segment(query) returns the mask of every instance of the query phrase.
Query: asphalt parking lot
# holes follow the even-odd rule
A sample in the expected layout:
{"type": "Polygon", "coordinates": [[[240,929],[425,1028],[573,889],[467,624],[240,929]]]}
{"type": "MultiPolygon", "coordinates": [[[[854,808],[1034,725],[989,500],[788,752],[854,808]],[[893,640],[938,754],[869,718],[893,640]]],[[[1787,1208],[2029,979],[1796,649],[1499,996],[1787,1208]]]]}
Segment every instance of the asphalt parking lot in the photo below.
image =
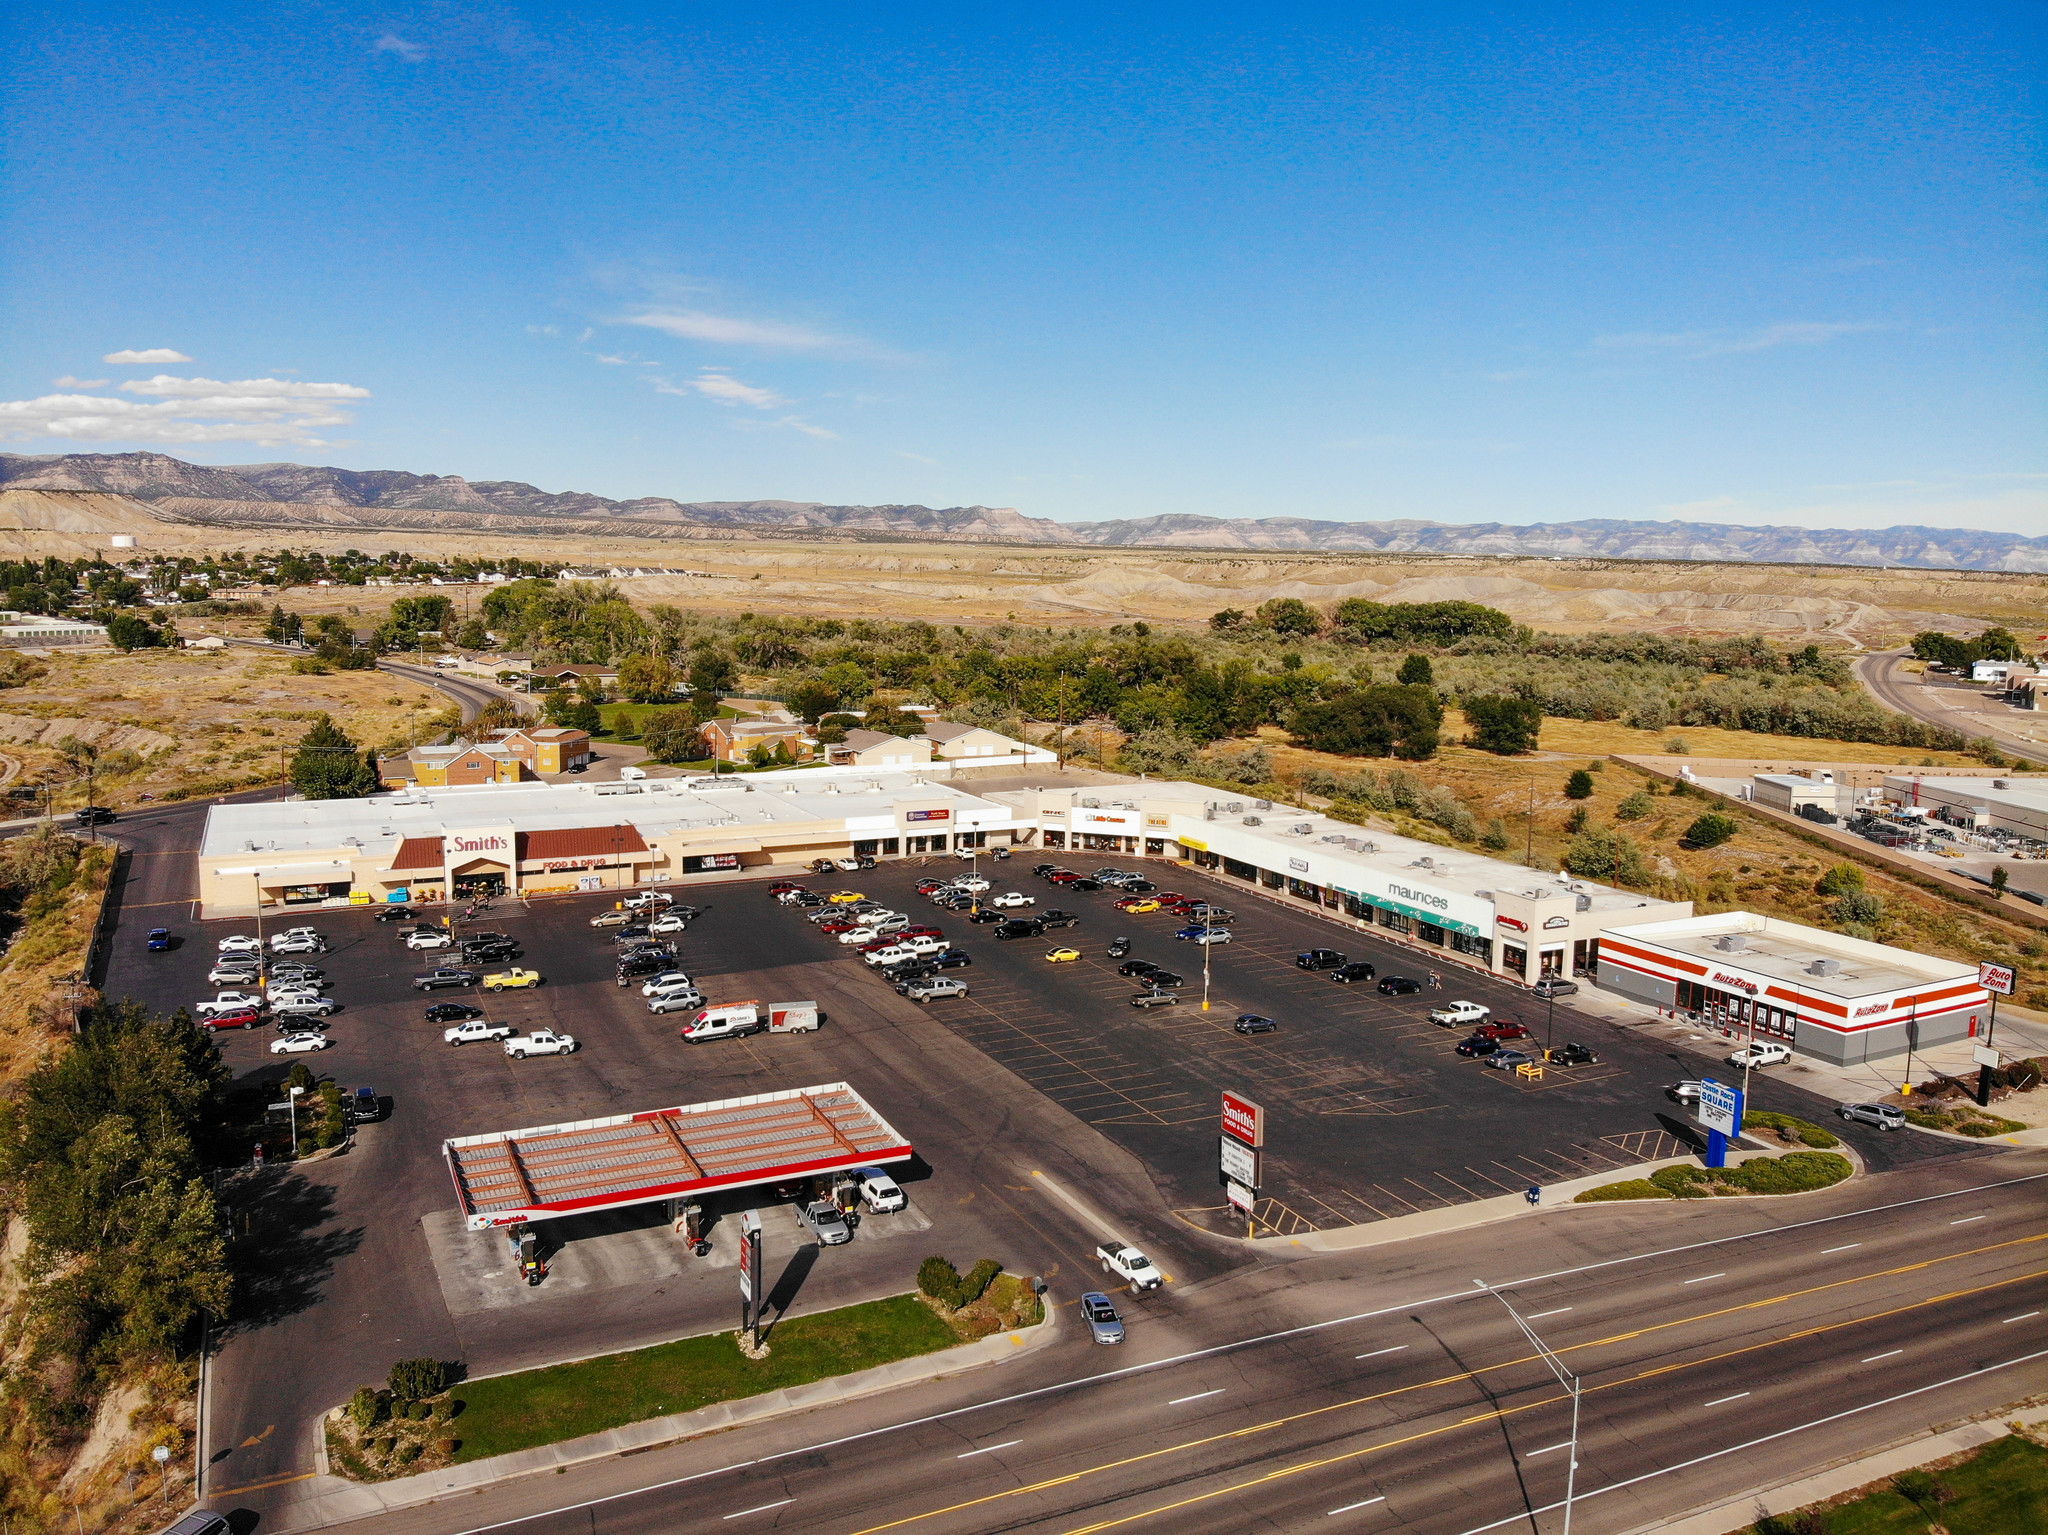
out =
{"type": "MultiPolygon", "coordinates": [[[[314,1415],[406,1356],[431,1353],[480,1374],[651,1343],[738,1322],[735,1222],[720,1222],[708,1258],[691,1257],[654,1208],[544,1223],[551,1271],[538,1289],[519,1283],[504,1236],[464,1230],[440,1148],[442,1139],[837,1081],[851,1082],[921,1152],[898,1176],[911,1196],[907,1212],[865,1218],[851,1245],[820,1250],[784,1211],[765,1211],[771,1313],[811,1311],[907,1289],[923,1256],[941,1251],[964,1266],[990,1255],[1017,1272],[1045,1273],[1070,1294],[1102,1235],[1030,1180],[1034,1172],[1075,1190],[1179,1277],[1197,1278],[1244,1259],[1177,1244],[1141,1166],[984,1063],[923,1011],[867,978],[770,904],[760,881],[690,888],[683,898],[706,909],[678,943],[678,960],[713,1000],[818,1000],[827,1020],[817,1033],[684,1044],[678,1016],[648,1016],[638,990],[615,985],[613,934],[587,925],[616,895],[502,902],[474,926],[515,936],[547,983],[533,991],[416,993],[409,982],[438,957],[402,947],[403,924],[375,925],[366,909],[299,912],[280,924],[317,927],[334,945],[321,963],[343,1008],[329,1020],[334,1048],[302,1056],[270,1055],[271,1027],[215,1035],[240,1089],[273,1101],[294,1060],[345,1086],[372,1085],[387,1106],[342,1158],[242,1174],[224,1183],[247,1283],[217,1368],[212,1443],[230,1458],[213,1482],[238,1488],[297,1473],[310,1462],[314,1415]],[[441,1000],[472,1001],[521,1031],[543,1026],[578,1037],[575,1055],[512,1061],[495,1045],[446,1046],[424,1008],[441,1000]]],[[[121,918],[104,990],[167,1012],[215,993],[205,979],[220,937],[253,924],[182,921],[169,900],[121,918]],[[144,951],[145,929],[168,921],[179,941],[169,954],[144,951]]]]}
{"type": "MultiPolygon", "coordinates": [[[[1054,855],[1023,852],[1007,862],[983,861],[995,895],[1012,889],[1082,915],[1081,926],[1006,942],[957,913],[936,913],[913,889],[920,876],[958,871],[958,863],[941,858],[811,881],[821,893],[850,884],[919,921],[933,920],[974,957],[974,967],[947,973],[972,985],[969,997],[933,1001],[929,1010],[959,1037],[1144,1160],[1177,1215],[1215,1231],[1244,1229],[1223,1202],[1216,1174],[1219,1096],[1226,1087],[1262,1103],[1269,1115],[1261,1225],[1283,1234],[1362,1223],[1545,1185],[1688,1150],[1694,1129],[1662,1089],[1708,1064],[1557,1003],[1553,1042],[1584,1042],[1600,1060],[1526,1080],[1453,1053],[1468,1031],[1430,1024],[1428,1009],[1455,998],[1475,1001],[1528,1025],[1543,1044],[1550,1007],[1516,988],[1438,962],[1445,990],[1383,997],[1372,983],[1340,984],[1295,966],[1297,953],[1322,946],[1374,963],[1380,975],[1428,976],[1428,957],[1266,898],[1242,883],[1167,864],[1152,872],[1163,889],[1203,895],[1236,913],[1233,942],[1213,950],[1210,1011],[1200,1010],[1201,947],[1172,938],[1181,921],[1169,913],[1129,914],[1114,910],[1115,890],[1078,894],[1048,886],[1029,869],[1054,855]],[[1143,1011],[1127,1005],[1136,987],[1104,952],[1115,935],[1134,939],[1133,953],[1185,975],[1184,1002],[1143,1011]],[[1278,1032],[1242,1037],[1231,1025],[1243,1011],[1275,1017],[1278,1032]],[[1065,943],[1082,950],[1080,962],[1048,964],[1045,953],[1065,943]]],[[[1827,1120],[1878,1169],[1955,1150],[1928,1137],[1896,1135],[1840,1124],[1829,1103],[1758,1073],[1752,1080],[1752,1106],[1827,1120]]],[[[1064,863],[1081,872],[1138,862],[1079,852],[1064,863]]],[[[789,912],[798,942],[819,953],[837,946],[789,912]]]]}

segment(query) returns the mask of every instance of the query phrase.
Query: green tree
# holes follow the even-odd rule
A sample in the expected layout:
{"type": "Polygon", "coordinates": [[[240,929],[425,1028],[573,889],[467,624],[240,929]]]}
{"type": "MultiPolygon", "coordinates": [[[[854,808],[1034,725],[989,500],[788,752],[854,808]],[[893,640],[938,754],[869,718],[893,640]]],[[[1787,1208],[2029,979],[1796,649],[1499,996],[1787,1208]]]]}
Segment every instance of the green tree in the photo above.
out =
{"type": "Polygon", "coordinates": [[[1566,797],[1575,800],[1583,800],[1590,799],[1596,791],[1592,775],[1584,769],[1578,769],[1569,775],[1565,791],[1566,797]]]}
{"type": "Polygon", "coordinates": [[[707,646],[693,652],[688,674],[689,683],[693,692],[721,695],[731,692],[737,685],[738,673],[732,658],[722,650],[707,646]]]}
{"type": "Polygon", "coordinates": [[[1121,749],[1120,760],[1126,770],[1167,777],[1182,775],[1191,770],[1199,754],[1200,743],[1184,732],[1170,725],[1161,725],[1139,732],[1127,739],[1121,749]]]}
{"type": "Polygon", "coordinates": [[[1609,828],[1590,827],[1575,836],[1569,845],[1563,859],[1564,868],[1582,878],[1613,881],[1618,884],[1640,888],[1654,881],[1655,873],[1639,844],[1626,834],[1609,828]]]}
{"type": "Polygon", "coordinates": [[[694,710],[685,706],[650,711],[641,722],[643,744],[654,759],[666,763],[693,761],[705,756],[705,748],[700,736],[700,722],[694,710]]]}
{"type": "Polygon", "coordinates": [[[833,690],[835,703],[851,705],[866,699],[873,692],[873,683],[867,672],[851,661],[841,661],[827,667],[820,673],[817,682],[833,690]]]}
{"type": "Polygon", "coordinates": [[[1740,822],[1728,815],[1711,811],[1696,818],[1679,839],[1680,846],[1694,850],[1702,850],[1718,846],[1732,839],[1740,829],[1740,822]]]}
{"type": "Polygon", "coordinates": [[[665,656],[637,655],[625,658],[619,665],[618,691],[631,700],[644,703],[664,700],[673,694],[676,684],[674,669],[665,656]]]}
{"type": "Polygon", "coordinates": [[[809,723],[816,723],[822,715],[833,709],[841,701],[837,689],[821,681],[809,680],[796,683],[788,689],[785,699],[786,706],[800,718],[809,723]]]}
{"type": "Polygon", "coordinates": [[[106,622],[109,642],[124,653],[138,649],[163,647],[169,643],[169,631],[159,631],[145,618],[129,614],[115,614],[106,622]]]}
{"type": "Polygon", "coordinates": [[[1862,870],[1854,864],[1843,862],[1832,865],[1822,876],[1814,888],[1822,896],[1835,897],[1862,891],[1865,887],[1865,876],[1862,870]]]}
{"type": "Polygon", "coordinates": [[[299,742],[289,765],[289,777],[300,794],[309,801],[364,797],[377,791],[381,782],[375,765],[348,735],[335,725],[328,715],[322,712],[299,742]]]}
{"type": "Polygon", "coordinates": [[[1438,747],[1442,708],[1428,688],[1375,685],[1295,709],[1287,727],[1298,743],[1310,749],[1350,755],[1382,757],[1391,755],[1411,760],[1427,760],[1438,747]]]}
{"type": "Polygon", "coordinates": [[[1319,632],[1322,626],[1321,618],[1308,604],[1297,598],[1278,598],[1267,601],[1258,608],[1256,616],[1259,624],[1277,634],[1285,636],[1311,636],[1319,632]]]}
{"type": "MultiPolygon", "coordinates": [[[[1470,743],[1478,749],[1501,755],[1511,755],[1536,749],[1542,718],[1542,706],[1533,700],[1509,695],[1480,695],[1463,698],[1462,705],[1467,721],[1474,729],[1470,743]]],[[[1587,780],[1590,795],[1590,777],[1581,771],[1577,776],[1587,780]]]]}
{"type": "Polygon", "coordinates": [[[768,767],[774,764],[774,752],[766,743],[758,741],[748,749],[748,761],[756,767],[768,767]]]}
{"type": "Polygon", "coordinates": [[[473,616],[462,625],[456,637],[456,643],[465,650],[481,650],[489,645],[489,636],[486,627],[481,619],[473,616]]]}
{"type": "Polygon", "coordinates": [[[1402,685],[1432,686],[1434,681],[1432,664],[1428,656],[1418,653],[1411,653],[1404,660],[1397,673],[1397,681],[1402,685]]]}
{"type": "Polygon", "coordinates": [[[1832,914],[1837,925],[1846,931],[1853,930],[1852,936],[1871,937],[1881,928],[1886,916],[1885,904],[1881,897],[1866,891],[1854,891],[1842,895],[1833,903],[1832,914]]]}
{"type": "Polygon", "coordinates": [[[1243,609],[1227,608],[1210,615],[1209,624],[1213,631],[1226,632],[1241,629],[1247,624],[1248,616],[1243,609]]]}
{"type": "Polygon", "coordinates": [[[1995,865],[1990,876],[1991,886],[1995,896],[2002,899],[2008,889],[2009,873],[2005,865],[1995,865]]]}
{"type": "Polygon", "coordinates": [[[569,728],[580,730],[596,735],[603,731],[603,722],[600,709],[597,704],[586,699],[571,704],[565,709],[562,722],[569,728]]]}

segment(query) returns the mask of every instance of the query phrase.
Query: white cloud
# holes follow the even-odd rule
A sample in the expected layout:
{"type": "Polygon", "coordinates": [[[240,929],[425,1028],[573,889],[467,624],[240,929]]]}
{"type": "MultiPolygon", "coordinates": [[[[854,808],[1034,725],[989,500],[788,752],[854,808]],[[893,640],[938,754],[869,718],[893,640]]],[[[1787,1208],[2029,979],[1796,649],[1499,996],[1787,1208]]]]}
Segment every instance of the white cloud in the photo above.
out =
{"type": "Polygon", "coordinates": [[[744,404],[762,410],[772,409],[788,402],[774,391],[746,384],[721,371],[706,369],[695,379],[677,383],[662,379],[649,380],[658,392],[681,395],[697,394],[725,405],[744,404]]]}
{"type": "Polygon", "coordinates": [[[527,334],[557,337],[561,334],[560,328],[553,325],[537,325],[529,324],[524,327],[527,334]]]}
{"type": "Polygon", "coordinates": [[[726,345],[799,352],[842,352],[858,348],[857,341],[778,322],[750,320],[716,315],[696,310],[654,310],[627,317],[626,323],[653,329],[679,338],[726,345]]]}
{"type": "Polygon", "coordinates": [[[896,456],[917,463],[928,466],[937,466],[940,461],[935,458],[902,450],[896,450],[896,456]]]}
{"type": "Polygon", "coordinates": [[[54,387],[73,389],[90,389],[107,387],[112,381],[107,379],[81,379],[66,375],[53,381],[54,387]]]}
{"type": "Polygon", "coordinates": [[[1597,336],[1592,344],[1605,350],[1680,351],[1693,358],[1764,351],[1787,345],[1802,346],[1822,345],[1843,336],[1886,330],[1889,326],[1871,322],[1783,322],[1745,332],[1724,331],[1636,332],[1597,336]]]}
{"type": "Polygon", "coordinates": [[[141,365],[190,362],[192,358],[167,347],[139,350],[123,350],[105,354],[102,359],[106,363],[121,365],[141,365]]]}
{"type": "Polygon", "coordinates": [[[391,54],[408,63],[418,63],[426,57],[425,49],[391,32],[386,32],[379,36],[370,48],[373,53],[391,54]]]}
{"type": "Polygon", "coordinates": [[[595,360],[602,364],[612,366],[628,366],[633,365],[633,359],[621,355],[591,354],[595,360]]]}
{"type": "Polygon", "coordinates": [[[368,389],[337,383],[301,383],[269,378],[229,382],[161,375],[122,383],[123,392],[156,397],[149,401],[73,393],[0,403],[0,439],[51,438],[90,442],[140,442],[170,445],[243,442],[272,446],[319,446],[325,443],[315,430],[345,424],[353,419],[338,403],[370,398],[368,389]]]}
{"type": "Polygon", "coordinates": [[[780,424],[814,438],[829,441],[840,441],[839,435],[826,429],[804,421],[794,416],[785,416],[780,419],[780,424]]]}

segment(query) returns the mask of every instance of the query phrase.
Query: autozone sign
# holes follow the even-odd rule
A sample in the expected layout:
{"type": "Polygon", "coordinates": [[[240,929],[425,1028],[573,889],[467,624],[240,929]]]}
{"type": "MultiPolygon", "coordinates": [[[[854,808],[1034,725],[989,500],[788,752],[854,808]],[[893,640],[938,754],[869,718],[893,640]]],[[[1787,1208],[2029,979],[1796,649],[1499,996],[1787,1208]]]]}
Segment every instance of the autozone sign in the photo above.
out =
{"type": "Polygon", "coordinates": [[[1754,995],[1759,991],[1757,982],[1744,977],[1716,970],[1709,979],[1714,984],[1730,986],[1754,995]]]}
{"type": "Polygon", "coordinates": [[[1979,967],[1978,984],[1987,990],[2005,996],[2011,996],[2015,993],[2016,975],[2014,968],[1984,961],[1979,967]]]}
{"type": "Polygon", "coordinates": [[[1263,1147],[1264,1111],[1259,1105],[1232,1092],[1226,1090],[1222,1095],[1222,1125],[1224,1132],[1250,1147],[1263,1147]]]}

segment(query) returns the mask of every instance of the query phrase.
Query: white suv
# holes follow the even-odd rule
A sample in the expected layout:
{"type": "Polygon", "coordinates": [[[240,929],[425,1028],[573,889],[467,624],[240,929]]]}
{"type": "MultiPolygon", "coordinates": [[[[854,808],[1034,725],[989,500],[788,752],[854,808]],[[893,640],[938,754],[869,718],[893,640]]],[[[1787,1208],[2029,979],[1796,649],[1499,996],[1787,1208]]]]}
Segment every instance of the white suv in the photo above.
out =
{"type": "Polygon", "coordinates": [[[1792,1059],[1792,1051],[1785,1045],[1767,1042],[1756,1042],[1727,1056],[1727,1064],[1736,1069],[1753,1069],[1780,1064],[1792,1059]]]}

